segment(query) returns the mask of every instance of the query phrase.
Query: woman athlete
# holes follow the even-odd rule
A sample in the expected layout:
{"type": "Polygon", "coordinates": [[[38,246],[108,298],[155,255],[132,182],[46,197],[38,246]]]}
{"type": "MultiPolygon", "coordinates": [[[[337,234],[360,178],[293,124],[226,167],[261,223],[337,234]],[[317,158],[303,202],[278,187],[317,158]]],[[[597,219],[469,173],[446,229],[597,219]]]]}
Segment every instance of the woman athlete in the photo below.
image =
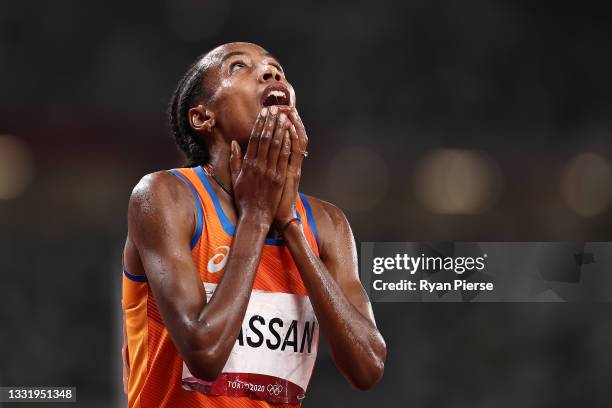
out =
{"type": "Polygon", "coordinates": [[[173,136],[190,161],[188,167],[148,174],[134,188],[128,208],[128,234],[124,252],[123,303],[125,327],[124,377],[129,407],[244,407],[299,406],[304,398],[317,353],[319,328],[325,334],[335,365],[355,388],[366,390],[382,377],[387,348],[375,324],[371,306],[360,282],[354,238],[346,217],[336,206],[298,192],[302,161],[307,155],[307,135],[295,106],[295,93],[277,59],[261,47],[248,43],[232,43],[219,46],[198,59],[183,77],[172,98],[169,113],[173,136]]]}

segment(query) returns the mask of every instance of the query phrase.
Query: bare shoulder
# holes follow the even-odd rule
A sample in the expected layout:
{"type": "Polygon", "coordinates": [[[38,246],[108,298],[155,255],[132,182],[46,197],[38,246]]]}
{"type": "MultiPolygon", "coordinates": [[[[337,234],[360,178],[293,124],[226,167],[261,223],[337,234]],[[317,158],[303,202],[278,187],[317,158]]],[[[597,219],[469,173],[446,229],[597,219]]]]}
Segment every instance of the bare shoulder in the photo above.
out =
{"type": "Polygon", "coordinates": [[[342,210],[334,204],[306,194],[306,198],[311,207],[317,230],[319,241],[319,245],[322,258],[327,254],[332,254],[341,248],[345,248],[351,251],[354,247],[354,240],[351,228],[347,218],[342,210]]]}
{"type": "Polygon", "coordinates": [[[130,198],[130,213],[134,210],[145,213],[157,209],[166,205],[177,204],[188,201],[192,194],[186,184],[182,182],[175,176],[166,171],[160,171],[148,174],[141,178],[132,191],[130,198]]]}
{"type": "Polygon", "coordinates": [[[130,198],[130,202],[141,203],[145,203],[153,199],[167,199],[176,201],[188,196],[192,195],[187,185],[179,180],[178,178],[167,171],[157,171],[143,176],[133,189],[130,198]]]}
{"type": "Polygon", "coordinates": [[[135,186],[130,197],[128,209],[128,235],[133,239],[140,241],[144,238],[151,238],[153,233],[158,236],[177,229],[189,231],[193,229],[193,222],[195,211],[195,202],[192,194],[188,186],[175,176],[166,171],[159,171],[144,176],[135,186]]]}
{"type": "Polygon", "coordinates": [[[330,224],[333,226],[341,226],[343,223],[348,225],[348,221],[345,215],[341,209],[335,205],[331,203],[309,195],[305,195],[312,209],[316,224],[330,224]]]}

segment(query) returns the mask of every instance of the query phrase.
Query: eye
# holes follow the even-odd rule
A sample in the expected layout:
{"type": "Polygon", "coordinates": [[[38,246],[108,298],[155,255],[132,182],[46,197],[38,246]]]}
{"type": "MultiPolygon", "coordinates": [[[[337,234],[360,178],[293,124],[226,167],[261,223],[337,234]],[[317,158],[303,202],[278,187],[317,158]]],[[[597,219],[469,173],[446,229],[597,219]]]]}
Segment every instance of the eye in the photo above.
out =
{"type": "Polygon", "coordinates": [[[230,65],[230,73],[234,73],[235,71],[245,67],[247,66],[242,62],[240,61],[236,61],[230,65]]]}

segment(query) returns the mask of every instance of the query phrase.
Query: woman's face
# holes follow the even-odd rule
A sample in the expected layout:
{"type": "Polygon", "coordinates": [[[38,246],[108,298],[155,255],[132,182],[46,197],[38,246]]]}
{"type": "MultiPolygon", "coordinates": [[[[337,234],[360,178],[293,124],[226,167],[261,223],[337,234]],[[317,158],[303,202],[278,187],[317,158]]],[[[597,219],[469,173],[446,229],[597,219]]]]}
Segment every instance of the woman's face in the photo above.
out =
{"type": "Polygon", "coordinates": [[[215,124],[228,140],[237,140],[243,147],[247,145],[253,125],[258,114],[264,106],[280,105],[295,106],[295,92],[290,83],[286,80],[284,72],[279,62],[264,49],[254,44],[244,43],[229,43],[221,46],[214,50],[210,54],[218,68],[216,77],[211,75],[209,85],[213,91],[207,109],[215,113],[215,124]]]}

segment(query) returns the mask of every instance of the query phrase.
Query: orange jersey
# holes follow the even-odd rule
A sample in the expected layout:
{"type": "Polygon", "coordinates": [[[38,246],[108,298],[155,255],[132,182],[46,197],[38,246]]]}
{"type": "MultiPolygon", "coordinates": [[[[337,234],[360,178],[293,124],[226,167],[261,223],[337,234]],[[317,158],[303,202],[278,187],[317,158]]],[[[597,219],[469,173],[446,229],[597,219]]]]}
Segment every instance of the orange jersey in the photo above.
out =
{"type": "MultiPolygon", "coordinates": [[[[193,408],[198,407],[293,407],[300,406],[313,369],[318,348],[318,325],[303,282],[289,251],[282,240],[267,237],[256,275],[251,296],[239,336],[219,377],[213,383],[200,380],[191,375],[174,345],[163,322],[145,276],[135,276],[124,270],[122,300],[125,322],[130,371],[128,386],[128,408],[169,407],[193,408]]],[[[190,187],[197,203],[197,225],[191,244],[192,253],[209,300],[223,275],[224,269],[231,246],[235,229],[224,212],[208,179],[201,167],[175,169],[170,171],[190,187]]],[[[297,217],[301,219],[307,241],[318,256],[316,229],[309,204],[300,192],[296,201],[297,217]]]]}

